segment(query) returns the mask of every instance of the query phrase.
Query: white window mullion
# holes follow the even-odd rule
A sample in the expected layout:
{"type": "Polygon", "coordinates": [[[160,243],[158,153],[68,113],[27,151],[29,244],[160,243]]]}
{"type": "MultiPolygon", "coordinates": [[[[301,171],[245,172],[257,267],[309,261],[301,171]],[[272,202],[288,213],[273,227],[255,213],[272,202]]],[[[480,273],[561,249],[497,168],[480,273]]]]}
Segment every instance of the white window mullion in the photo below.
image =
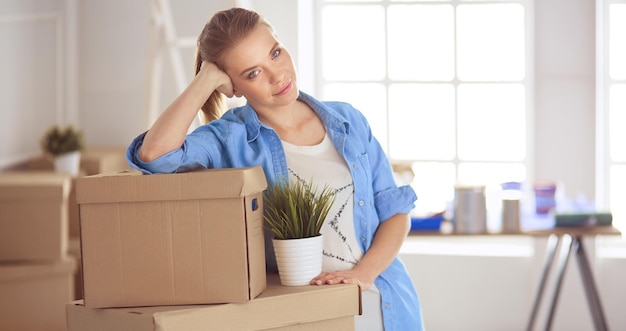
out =
{"type": "Polygon", "coordinates": [[[489,185],[497,186],[514,172],[515,180],[533,180],[528,174],[529,157],[532,102],[529,92],[531,48],[532,35],[529,31],[530,0],[498,0],[476,1],[448,0],[435,1],[366,1],[316,0],[316,21],[320,32],[326,30],[326,38],[343,38],[343,41],[327,40],[317,34],[318,91],[323,99],[339,99],[351,103],[364,112],[375,134],[386,149],[392,162],[412,163],[416,170],[426,171],[430,177],[421,176],[414,184],[424,190],[423,194],[449,200],[453,195],[441,192],[444,185],[452,194],[454,184],[463,173],[470,174],[464,177],[491,181],[489,185]],[[488,89],[493,89],[496,94],[514,96],[517,100],[508,104],[505,96],[494,102],[489,97],[479,100],[466,93],[467,101],[459,100],[459,88],[468,87],[482,95],[489,95],[488,89]],[[504,134],[519,148],[525,149],[511,154],[500,142],[479,136],[488,131],[496,136],[504,134]],[[517,134],[509,135],[501,130],[512,125],[524,125],[517,134]],[[478,117],[490,116],[501,123],[488,127],[489,120],[475,123],[478,117]],[[379,76],[378,51],[384,48],[383,74],[379,76]],[[504,112],[526,119],[525,125],[518,120],[508,122],[504,112]],[[509,30],[495,31],[485,24],[502,24],[509,30]],[[472,43],[482,43],[491,52],[482,54],[472,43]],[[365,9],[368,7],[384,8],[384,22],[380,28],[380,9],[365,9]],[[328,28],[335,25],[329,19],[341,20],[343,28],[328,28]],[[372,60],[367,64],[356,66],[364,56],[372,60]],[[369,31],[374,35],[365,40],[359,33],[369,31]],[[340,58],[336,58],[323,47],[332,47],[340,58]],[[466,145],[469,139],[488,146],[466,145]],[[371,15],[369,24],[363,25],[363,16],[371,15]],[[476,136],[471,136],[473,124],[477,125],[476,136]],[[459,69],[465,70],[467,78],[459,75],[459,69]],[[459,6],[464,6],[464,14],[459,14],[459,6]],[[523,95],[520,90],[515,84],[523,86],[523,95]],[[466,129],[465,137],[458,132],[466,129]],[[381,113],[377,113],[379,108],[387,108],[381,113]],[[526,140],[521,144],[515,137],[526,140]],[[495,168],[500,176],[493,176],[495,168]],[[334,68],[326,67],[331,61],[334,68]],[[371,48],[378,41],[380,46],[371,48]],[[463,167],[468,171],[460,172],[463,167]]]}

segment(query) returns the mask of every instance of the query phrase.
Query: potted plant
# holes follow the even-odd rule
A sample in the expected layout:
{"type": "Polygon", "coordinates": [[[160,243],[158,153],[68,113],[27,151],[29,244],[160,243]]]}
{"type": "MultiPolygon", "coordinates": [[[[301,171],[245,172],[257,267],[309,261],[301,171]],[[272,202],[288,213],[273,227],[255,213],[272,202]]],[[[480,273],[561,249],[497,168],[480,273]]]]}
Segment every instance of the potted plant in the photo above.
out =
{"type": "Polygon", "coordinates": [[[57,172],[61,172],[68,173],[74,176],[78,175],[80,160],[80,153],[84,147],[84,140],[82,131],[73,127],[71,124],[64,127],[56,125],[52,125],[45,133],[41,139],[40,143],[44,154],[51,156],[54,160],[54,167],[57,172]]]}
{"type": "Polygon", "coordinates": [[[308,285],[311,279],[321,273],[322,267],[322,257],[323,237],[320,232],[322,226],[335,198],[333,191],[327,186],[319,190],[311,181],[305,182],[298,180],[289,183],[283,180],[270,187],[264,194],[264,215],[265,227],[275,236],[272,240],[281,284],[287,286],[293,286],[308,285]]]}

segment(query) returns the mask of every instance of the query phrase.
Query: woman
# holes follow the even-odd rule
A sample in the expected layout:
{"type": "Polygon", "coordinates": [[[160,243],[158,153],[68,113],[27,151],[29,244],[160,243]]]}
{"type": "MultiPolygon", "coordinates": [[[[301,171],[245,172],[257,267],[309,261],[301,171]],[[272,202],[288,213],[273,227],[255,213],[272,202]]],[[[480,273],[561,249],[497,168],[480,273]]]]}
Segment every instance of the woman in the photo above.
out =
{"type": "Polygon", "coordinates": [[[335,189],[336,201],[322,229],[325,238],[323,273],[311,280],[314,285],[345,283],[358,283],[363,291],[363,315],[356,317],[357,330],[423,330],[421,308],[411,280],[397,254],[409,228],[408,212],[414,207],[415,193],[410,187],[396,187],[390,165],[362,114],[346,103],[321,102],[298,90],[296,71],[290,54],[278,41],[270,24],[253,11],[234,8],[214,14],[199,36],[196,60],[196,76],[187,88],[161,115],[149,130],[135,139],[128,148],[127,157],[132,166],[146,173],[167,173],[191,171],[204,168],[231,168],[261,165],[271,186],[282,178],[301,180],[312,178],[322,186],[326,183],[335,189]],[[245,97],[247,105],[230,110],[220,117],[223,95],[245,97]],[[188,129],[201,107],[207,123],[187,135],[188,129]]]}

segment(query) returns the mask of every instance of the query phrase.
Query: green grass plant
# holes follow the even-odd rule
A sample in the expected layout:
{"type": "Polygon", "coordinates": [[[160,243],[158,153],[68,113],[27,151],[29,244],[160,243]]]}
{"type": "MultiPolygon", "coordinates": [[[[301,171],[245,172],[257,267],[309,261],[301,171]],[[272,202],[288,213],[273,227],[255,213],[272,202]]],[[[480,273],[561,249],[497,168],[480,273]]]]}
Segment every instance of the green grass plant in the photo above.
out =
{"type": "Polygon", "coordinates": [[[328,213],[334,202],[335,196],[333,191],[326,185],[319,192],[317,186],[311,181],[307,182],[296,180],[290,183],[284,180],[277,182],[264,193],[264,215],[265,227],[273,233],[276,239],[297,239],[313,237],[320,235],[320,230],[328,213]]]}

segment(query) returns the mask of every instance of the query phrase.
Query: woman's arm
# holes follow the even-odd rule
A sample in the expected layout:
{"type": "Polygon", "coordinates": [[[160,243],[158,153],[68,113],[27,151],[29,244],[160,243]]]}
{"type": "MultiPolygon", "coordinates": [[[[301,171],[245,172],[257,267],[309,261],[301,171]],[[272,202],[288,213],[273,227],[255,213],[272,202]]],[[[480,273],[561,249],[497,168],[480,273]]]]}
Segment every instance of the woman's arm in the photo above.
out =
{"type": "Polygon", "coordinates": [[[229,97],[233,96],[233,88],[229,77],[214,64],[209,62],[204,62],[200,70],[186,89],[166,109],[159,117],[152,126],[146,135],[138,154],[139,158],[145,162],[149,162],[179,147],[183,144],[187,131],[197,114],[199,110],[204,104],[212,93],[217,89],[229,97]]]}
{"type": "Polygon", "coordinates": [[[355,283],[360,285],[362,290],[367,289],[372,284],[376,277],[382,273],[391,263],[397,255],[410,229],[410,219],[408,214],[396,214],[380,224],[375,234],[371,247],[364,255],[357,265],[352,270],[322,273],[310,282],[315,285],[345,283],[355,283]]]}

